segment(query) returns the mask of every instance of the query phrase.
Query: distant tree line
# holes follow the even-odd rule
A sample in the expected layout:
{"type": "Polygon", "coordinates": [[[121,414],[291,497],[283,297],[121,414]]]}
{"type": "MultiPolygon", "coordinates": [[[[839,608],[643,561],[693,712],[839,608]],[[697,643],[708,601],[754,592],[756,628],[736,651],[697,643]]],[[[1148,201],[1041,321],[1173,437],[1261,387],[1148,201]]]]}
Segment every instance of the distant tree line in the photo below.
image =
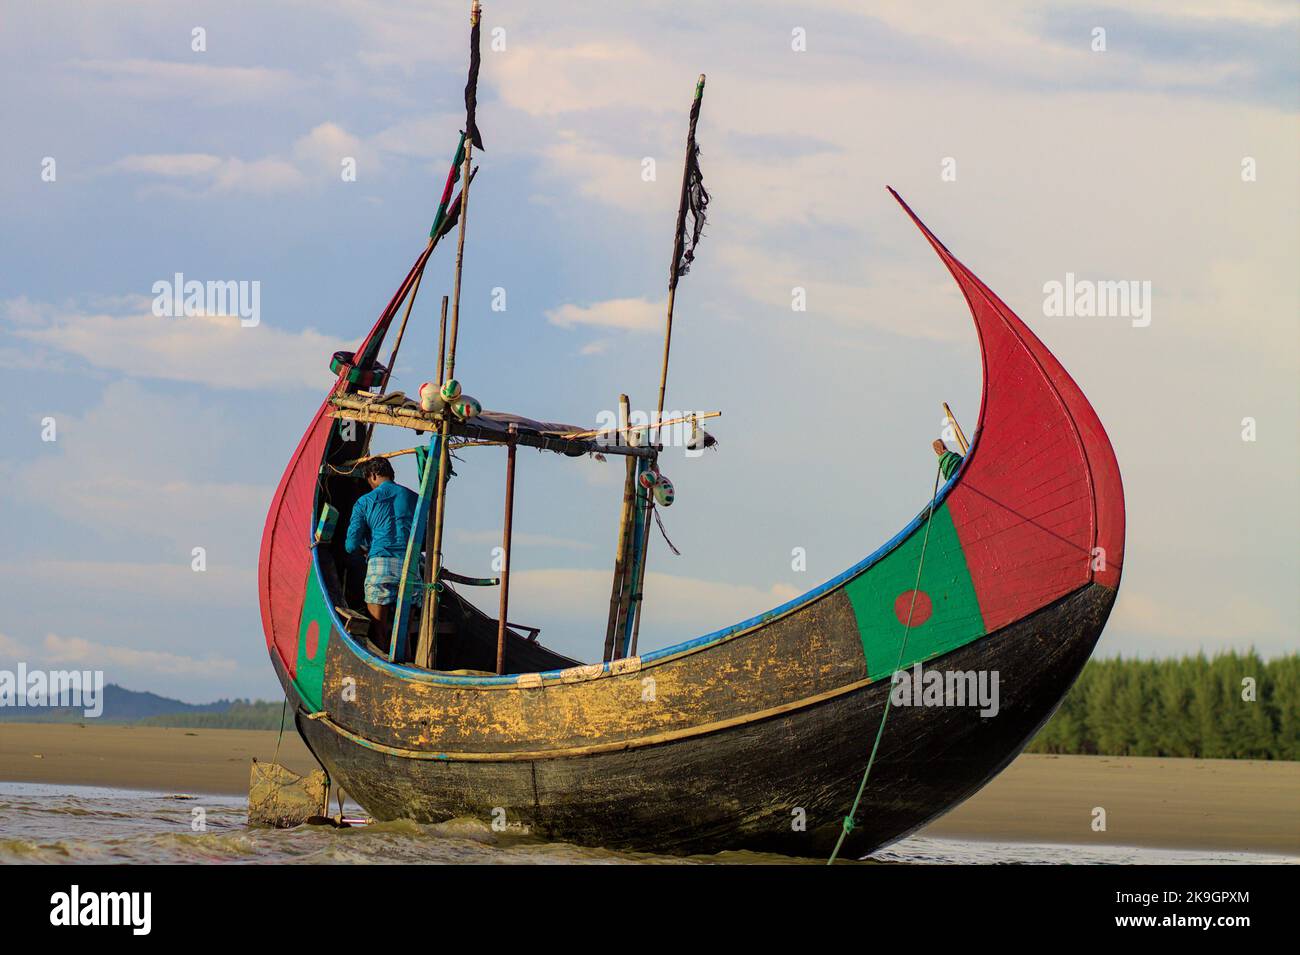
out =
{"type": "MultiPolygon", "coordinates": [[[[190,728],[221,729],[264,729],[277,730],[280,725],[283,702],[234,700],[226,710],[217,712],[194,712],[158,715],[139,720],[136,725],[190,728]]],[[[286,715],[286,729],[293,732],[293,713],[286,715]]]]}
{"type": "Polygon", "coordinates": [[[1061,706],[1028,747],[1027,751],[1039,753],[1300,760],[1300,656],[1294,654],[1264,661],[1254,651],[1151,661],[1119,659],[1089,661],[1061,706]]]}

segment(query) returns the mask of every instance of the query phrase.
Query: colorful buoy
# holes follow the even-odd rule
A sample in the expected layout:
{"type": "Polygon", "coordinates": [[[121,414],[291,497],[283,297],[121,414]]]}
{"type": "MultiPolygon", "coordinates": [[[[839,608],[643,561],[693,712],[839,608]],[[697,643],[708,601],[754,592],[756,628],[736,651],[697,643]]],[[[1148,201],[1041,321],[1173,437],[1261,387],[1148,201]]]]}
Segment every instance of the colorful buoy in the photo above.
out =
{"type": "Polygon", "coordinates": [[[462,387],[457,379],[449,379],[441,385],[441,395],[444,400],[450,403],[462,395],[462,387]]]}
{"type": "Polygon", "coordinates": [[[658,480],[653,489],[655,500],[658,505],[665,507],[671,506],[675,499],[675,490],[671,481],[665,476],[659,475],[658,480]]]}
{"type": "Polygon", "coordinates": [[[647,469],[640,472],[638,480],[642,488],[649,490],[655,487],[661,479],[659,475],[654,469],[647,469]]]}
{"type": "Polygon", "coordinates": [[[461,419],[467,419],[472,418],[480,414],[482,409],[480,403],[474,398],[467,396],[461,396],[452,402],[451,406],[454,414],[461,419]]]}
{"type": "Polygon", "coordinates": [[[418,394],[421,409],[426,412],[435,413],[440,411],[446,406],[446,401],[442,398],[438,384],[431,381],[426,381],[420,385],[418,394]]]}

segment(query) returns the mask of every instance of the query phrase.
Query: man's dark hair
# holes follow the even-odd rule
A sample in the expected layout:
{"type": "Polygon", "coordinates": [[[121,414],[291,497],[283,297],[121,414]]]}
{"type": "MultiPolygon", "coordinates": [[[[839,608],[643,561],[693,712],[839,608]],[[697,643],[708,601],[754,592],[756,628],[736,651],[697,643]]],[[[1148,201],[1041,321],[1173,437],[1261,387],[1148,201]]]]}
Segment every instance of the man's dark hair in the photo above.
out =
{"type": "Polygon", "coordinates": [[[380,457],[366,461],[362,466],[362,474],[364,478],[380,477],[390,479],[395,479],[395,472],[388,459],[380,457]]]}

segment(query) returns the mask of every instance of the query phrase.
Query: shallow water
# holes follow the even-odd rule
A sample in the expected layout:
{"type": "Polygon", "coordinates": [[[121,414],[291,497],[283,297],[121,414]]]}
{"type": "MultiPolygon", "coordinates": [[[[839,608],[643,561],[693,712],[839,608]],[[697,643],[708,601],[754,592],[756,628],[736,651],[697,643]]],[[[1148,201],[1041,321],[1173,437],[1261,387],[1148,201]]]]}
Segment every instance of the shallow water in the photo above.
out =
{"type": "MultiPolygon", "coordinates": [[[[815,861],[746,852],[686,858],[585,848],[496,832],[480,821],[466,819],[435,825],[400,822],[373,824],[350,829],[310,826],[287,831],[246,827],[246,802],[243,797],[187,795],[21,783],[0,783],[0,863],[302,863],[647,864],[786,863],[815,861]]],[[[1006,844],[913,836],[873,855],[872,862],[920,864],[981,863],[1211,863],[1300,861],[1283,857],[1239,853],[1136,849],[1127,847],[1006,844]]]]}

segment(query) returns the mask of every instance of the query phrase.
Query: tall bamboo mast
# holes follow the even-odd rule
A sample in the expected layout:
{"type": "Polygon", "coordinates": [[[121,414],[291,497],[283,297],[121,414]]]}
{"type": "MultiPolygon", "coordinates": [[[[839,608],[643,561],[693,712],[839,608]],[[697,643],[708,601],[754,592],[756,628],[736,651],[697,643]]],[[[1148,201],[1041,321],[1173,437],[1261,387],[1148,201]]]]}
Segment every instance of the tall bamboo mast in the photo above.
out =
{"type": "MultiPolygon", "coordinates": [[[[435,573],[432,556],[435,552],[435,522],[426,520],[424,548],[425,558],[423,571],[424,599],[422,606],[417,641],[417,658],[425,644],[431,642],[432,629],[427,620],[433,612],[433,608],[436,604],[435,573]]],[[[438,352],[438,384],[441,388],[442,365],[444,358],[449,296],[443,295],[441,301],[438,352]]],[[[434,462],[426,460],[425,468],[434,466],[434,462]]],[[[440,430],[440,448],[445,437],[440,430]]],[[[441,450],[438,458],[441,466],[441,450]]]]}
{"type": "MultiPolygon", "coordinates": [[[[422,614],[416,665],[431,670],[436,659],[436,643],[438,608],[437,583],[442,561],[442,542],[445,520],[446,493],[449,461],[448,442],[451,410],[445,407],[439,433],[438,491],[436,496],[435,517],[431,551],[426,556],[430,569],[430,579],[434,585],[428,597],[431,601],[422,614]]],[[[454,376],[460,309],[464,247],[468,215],[468,207],[472,153],[472,143],[467,139],[464,146],[463,180],[451,318],[446,360],[442,377],[443,382],[451,380],[454,376]]]]}
{"type": "MultiPolygon", "coordinates": [[[[414,283],[407,300],[406,306],[390,356],[383,380],[378,390],[382,392],[386,391],[387,385],[395,370],[395,365],[406,327],[418,293],[425,269],[421,267],[416,276],[414,283]]],[[[431,238],[428,245],[432,246],[437,241],[431,238]]]]}
{"type": "MultiPolygon", "coordinates": [[[[665,402],[666,384],[669,362],[676,287],[678,283],[680,262],[684,251],[685,221],[689,203],[690,184],[695,148],[695,131],[706,80],[705,74],[700,74],[695,90],[690,116],[678,211],[675,226],[673,252],[671,264],[661,373],[655,417],[650,421],[654,429],[653,445],[658,446],[661,442],[661,422],[665,402]]],[[[635,579],[632,599],[635,604],[632,636],[625,652],[634,653],[638,638],[643,600],[643,589],[650,532],[650,523],[654,507],[654,493],[647,492],[644,508],[643,527],[639,558],[634,565],[635,579]]]]}
{"type": "Polygon", "coordinates": [[[443,380],[442,376],[445,359],[447,323],[449,298],[445,294],[441,301],[441,310],[439,332],[437,373],[438,377],[437,384],[441,387],[443,380]]]}
{"type": "MultiPolygon", "coordinates": [[[[465,89],[466,127],[462,138],[464,146],[459,227],[449,340],[441,379],[444,383],[454,378],[454,374],[459,324],[465,239],[467,226],[469,193],[472,180],[472,148],[482,145],[475,117],[478,73],[480,64],[479,41],[480,7],[479,0],[473,0],[471,11],[470,62],[468,82],[465,89]]],[[[436,662],[437,622],[439,606],[437,589],[442,562],[442,542],[445,524],[446,493],[449,464],[448,439],[452,410],[444,407],[439,433],[439,455],[434,526],[430,549],[426,556],[433,585],[429,592],[431,601],[422,615],[416,664],[430,670],[436,662]]]]}
{"type": "Polygon", "coordinates": [[[695,91],[691,114],[674,237],[673,257],[670,267],[670,277],[660,383],[655,417],[651,423],[655,428],[656,442],[658,438],[658,429],[665,402],[666,382],[668,371],[676,287],[678,280],[678,269],[683,250],[685,219],[688,207],[690,177],[695,141],[695,128],[706,80],[705,74],[700,74],[695,91]]]}
{"type": "Polygon", "coordinates": [[[503,562],[499,585],[500,592],[496,665],[496,673],[502,676],[505,672],[505,658],[509,597],[515,476],[517,443],[513,438],[517,431],[517,424],[511,423],[509,429],[511,437],[507,447],[507,459],[504,520],[503,525],[503,562]]]}
{"type": "MultiPolygon", "coordinates": [[[[608,661],[613,657],[616,635],[622,630],[629,591],[628,574],[630,535],[635,496],[635,459],[629,456],[625,463],[626,471],[612,586],[603,660],[608,661]]],[[[630,413],[630,403],[627,394],[621,394],[619,400],[619,426],[613,436],[616,443],[629,440],[628,428],[630,413]]]]}

